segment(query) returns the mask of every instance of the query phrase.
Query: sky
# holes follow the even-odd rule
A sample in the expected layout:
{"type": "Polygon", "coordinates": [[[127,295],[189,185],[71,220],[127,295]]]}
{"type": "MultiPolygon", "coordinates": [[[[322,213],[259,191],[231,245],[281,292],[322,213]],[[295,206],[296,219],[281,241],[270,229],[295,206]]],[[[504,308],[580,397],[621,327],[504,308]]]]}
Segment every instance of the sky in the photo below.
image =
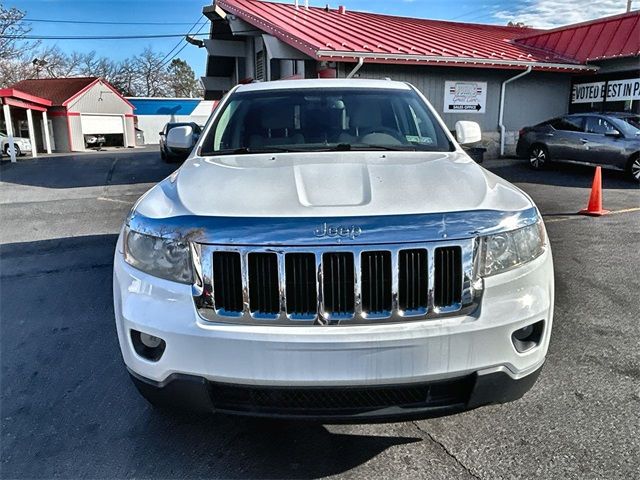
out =
{"type": "MultiPolygon", "coordinates": [[[[31,22],[32,35],[59,36],[184,34],[193,27],[195,32],[202,27],[201,33],[206,33],[208,29],[206,18],[201,15],[203,6],[211,3],[203,0],[1,0],[5,7],[16,7],[26,12],[26,18],[36,20],[40,19],[74,21],[131,22],[156,22],[160,25],[98,25],[86,24],[31,22]]],[[[325,6],[328,2],[333,9],[342,4],[348,9],[398,15],[467,22],[505,24],[509,21],[519,21],[534,27],[549,28],[624,12],[626,8],[626,0],[405,0],[310,0],[311,6],[325,6]]],[[[43,40],[45,46],[56,44],[67,53],[73,51],[88,52],[94,50],[98,55],[120,60],[139,53],[147,46],[165,54],[175,47],[181,48],[186,44],[178,38],[158,39],[98,40],[43,40]]],[[[189,63],[199,77],[204,72],[206,60],[205,50],[187,44],[177,55],[189,63]]],[[[634,0],[633,9],[640,7],[640,0],[634,0]]],[[[293,3],[295,0],[278,0],[282,3],[293,3]]]]}

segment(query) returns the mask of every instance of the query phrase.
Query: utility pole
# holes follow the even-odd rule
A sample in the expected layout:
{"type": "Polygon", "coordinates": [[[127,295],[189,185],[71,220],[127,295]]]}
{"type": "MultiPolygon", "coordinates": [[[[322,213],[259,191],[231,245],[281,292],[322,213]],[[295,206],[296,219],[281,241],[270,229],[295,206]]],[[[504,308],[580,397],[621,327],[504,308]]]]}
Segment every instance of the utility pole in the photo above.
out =
{"type": "Polygon", "coordinates": [[[632,4],[632,0],[627,0],[627,6],[626,11],[627,13],[631,11],[632,4]]]}

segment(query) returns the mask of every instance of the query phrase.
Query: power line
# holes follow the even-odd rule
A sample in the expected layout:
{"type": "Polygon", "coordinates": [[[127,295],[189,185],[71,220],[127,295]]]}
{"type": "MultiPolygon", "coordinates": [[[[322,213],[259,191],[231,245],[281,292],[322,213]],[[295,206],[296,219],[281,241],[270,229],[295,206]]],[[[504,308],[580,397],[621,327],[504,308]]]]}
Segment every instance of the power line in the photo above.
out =
{"type": "Polygon", "coordinates": [[[483,7],[483,8],[473,10],[451,18],[446,20],[450,20],[449,21],[455,20],[464,17],[468,15],[474,14],[482,11],[486,11],[487,9],[487,7],[483,7]]]}
{"type": "MultiPolygon", "coordinates": [[[[54,36],[32,35],[4,35],[2,38],[26,40],[114,40],[137,39],[166,38],[177,38],[184,37],[188,34],[181,33],[179,34],[167,34],[145,35],[132,35],[110,36],[54,36]]],[[[209,33],[199,33],[197,34],[191,34],[191,36],[207,36],[209,33]]]]}
{"type": "MultiPolygon", "coordinates": [[[[176,44],[160,61],[160,63],[163,63],[172,52],[176,50],[183,40],[181,38],[176,44]]],[[[189,35],[198,24],[200,21],[200,19],[205,15],[201,14],[196,21],[191,27],[187,33],[186,35],[189,35]]],[[[200,29],[199,31],[195,33],[199,33],[200,29]]]]}
{"type": "Polygon", "coordinates": [[[107,25],[155,25],[159,26],[168,25],[191,25],[191,22],[122,22],[100,21],[67,20],[49,19],[29,18],[25,18],[21,19],[28,22],[54,23],[77,24],[84,24],[107,25]]]}
{"type": "MultiPolygon", "coordinates": [[[[163,63],[161,65],[159,68],[163,68],[169,63],[190,43],[184,42],[186,43],[167,60],[163,63]]],[[[199,33],[206,24],[203,24],[193,36],[198,35],[199,33]]]]}

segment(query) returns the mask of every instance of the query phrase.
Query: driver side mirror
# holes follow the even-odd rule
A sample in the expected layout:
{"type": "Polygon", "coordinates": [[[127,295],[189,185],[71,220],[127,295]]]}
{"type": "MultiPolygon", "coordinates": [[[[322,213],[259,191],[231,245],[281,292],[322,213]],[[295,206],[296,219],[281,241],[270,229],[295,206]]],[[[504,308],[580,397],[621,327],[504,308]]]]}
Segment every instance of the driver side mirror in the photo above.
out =
{"type": "Polygon", "coordinates": [[[457,142],[461,145],[475,143],[481,141],[481,130],[479,124],[475,122],[469,121],[458,121],[455,125],[456,136],[457,142]]]}
{"type": "Polygon", "coordinates": [[[193,131],[193,127],[189,126],[181,126],[179,127],[175,127],[170,130],[167,135],[167,146],[170,148],[185,150],[189,150],[193,148],[195,141],[193,131]]]}

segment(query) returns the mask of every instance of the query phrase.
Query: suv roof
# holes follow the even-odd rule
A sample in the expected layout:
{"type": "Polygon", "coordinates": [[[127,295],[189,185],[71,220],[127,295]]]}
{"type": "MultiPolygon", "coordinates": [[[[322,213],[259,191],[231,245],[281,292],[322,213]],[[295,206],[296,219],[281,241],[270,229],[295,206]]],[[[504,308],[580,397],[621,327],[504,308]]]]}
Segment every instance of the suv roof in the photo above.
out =
{"type": "Polygon", "coordinates": [[[350,88],[373,89],[410,90],[410,86],[406,83],[397,81],[387,80],[351,79],[306,79],[302,80],[280,80],[274,81],[253,83],[239,86],[237,92],[262,91],[292,89],[315,88],[320,88],[324,89],[331,88],[350,88]]]}

